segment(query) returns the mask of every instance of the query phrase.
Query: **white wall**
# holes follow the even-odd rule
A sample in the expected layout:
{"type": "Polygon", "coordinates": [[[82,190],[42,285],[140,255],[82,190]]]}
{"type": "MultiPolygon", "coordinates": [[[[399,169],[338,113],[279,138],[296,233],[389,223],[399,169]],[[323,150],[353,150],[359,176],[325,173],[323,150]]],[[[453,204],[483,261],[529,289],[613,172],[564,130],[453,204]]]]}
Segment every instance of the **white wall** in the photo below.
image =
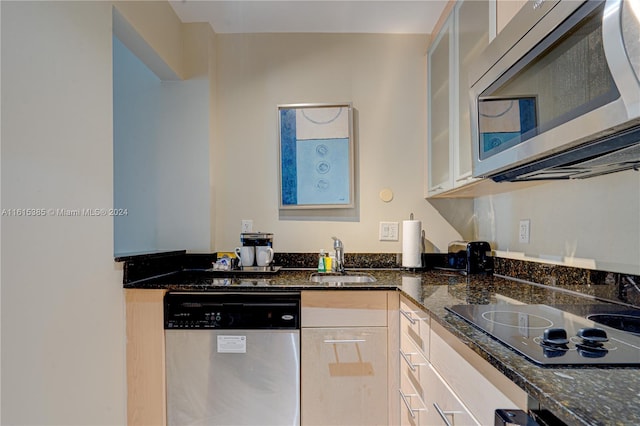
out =
{"type": "Polygon", "coordinates": [[[127,209],[128,215],[115,217],[115,254],[160,250],[187,249],[194,251],[209,252],[211,217],[209,191],[209,82],[207,78],[163,82],[114,36],[114,144],[115,166],[115,207],[127,209]]]}
{"type": "MultiPolygon", "coordinates": [[[[2,361],[2,425],[119,425],[125,423],[125,355],[122,274],[113,263],[113,221],[111,217],[2,217],[2,298],[1,325],[2,361]]],[[[113,202],[111,5],[105,2],[3,2],[1,22],[2,40],[2,129],[2,209],[35,208],[52,209],[110,208],[113,202]]]]}
{"type": "Polygon", "coordinates": [[[594,260],[596,269],[636,274],[640,274],[640,172],[628,171],[582,180],[552,182],[530,188],[494,196],[477,198],[475,202],[475,213],[478,219],[479,237],[494,243],[495,249],[522,252],[531,257],[544,257],[561,260],[574,257],[594,260]],[[530,219],[531,238],[529,245],[518,242],[518,227],[520,219],[530,219]]]}
{"type": "Polygon", "coordinates": [[[427,239],[444,251],[448,242],[461,237],[424,198],[426,95],[426,77],[425,54],[428,39],[421,35],[322,34],[217,34],[216,120],[217,124],[213,157],[215,219],[215,250],[228,250],[238,245],[242,219],[254,219],[254,231],[274,232],[274,249],[283,252],[311,252],[331,247],[333,234],[342,239],[347,252],[402,252],[401,242],[378,242],[379,221],[403,221],[413,212],[423,223],[427,239]],[[296,220],[281,216],[278,209],[278,160],[277,105],[293,103],[325,103],[352,102],[357,114],[359,185],[357,201],[359,209],[348,218],[329,220],[325,217],[296,220]],[[394,193],[394,200],[388,204],[380,200],[379,191],[389,187],[394,193]]]}
{"type": "Polygon", "coordinates": [[[157,175],[157,156],[156,139],[149,134],[148,126],[136,125],[140,119],[140,123],[148,123],[155,118],[148,108],[148,101],[144,94],[155,93],[160,85],[160,79],[154,74],[114,36],[113,41],[114,137],[114,207],[127,209],[127,216],[114,217],[114,253],[150,251],[157,250],[157,240],[158,220],[156,215],[158,203],[157,199],[159,194],[155,180],[157,175]]]}

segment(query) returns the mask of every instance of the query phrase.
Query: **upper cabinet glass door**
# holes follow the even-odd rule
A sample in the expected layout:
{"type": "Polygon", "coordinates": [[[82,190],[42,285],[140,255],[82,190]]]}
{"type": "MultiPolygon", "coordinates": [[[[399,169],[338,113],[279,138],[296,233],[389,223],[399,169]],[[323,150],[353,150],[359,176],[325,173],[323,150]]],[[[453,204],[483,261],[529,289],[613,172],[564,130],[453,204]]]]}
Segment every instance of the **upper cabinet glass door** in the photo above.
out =
{"type": "Polygon", "coordinates": [[[428,50],[428,56],[428,192],[429,197],[463,186],[476,180],[472,176],[471,106],[469,72],[473,62],[484,50],[495,33],[496,0],[468,0],[458,1],[428,50]]]}
{"type": "Polygon", "coordinates": [[[472,63],[490,42],[491,27],[495,25],[495,20],[491,18],[491,12],[495,13],[495,4],[492,8],[490,0],[476,1],[465,1],[458,4],[455,10],[455,25],[457,37],[455,47],[457,63],[457,113],[454,118],[458,121],[455,127],[457,131],[455,138],[457,143],[453,143],[453,161],[454,187],[472,180],[472,145],[470,111],[471,105],[469,75],[469,70],[472,63]]]}
{"type": "Polygon", "coordinates": [[[428,64],[428,193],[430,195],[452,188],[452,182],[450,149],[451,107],[450,73],[453,69],[453,16],[450,15],[430,48],[427,56],[428,64]]]}

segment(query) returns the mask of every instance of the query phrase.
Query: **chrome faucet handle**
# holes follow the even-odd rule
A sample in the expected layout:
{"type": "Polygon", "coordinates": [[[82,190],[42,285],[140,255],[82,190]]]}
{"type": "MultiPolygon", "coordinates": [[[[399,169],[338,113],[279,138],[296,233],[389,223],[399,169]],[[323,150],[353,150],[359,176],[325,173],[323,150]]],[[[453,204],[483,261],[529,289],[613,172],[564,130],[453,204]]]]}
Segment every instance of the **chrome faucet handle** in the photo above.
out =
{"type": "Polygon", "coordinates": [[[331,237],[334,241],[334,249],[343,248],[343,244],[342,244],[341,240],[334,236],[332,237],[331,237]]]}
{"type": "Polygon", "coordinates": [[[343,242],[335,236],[331,238],[334,240],[334,248],[336,251],[336,271],[341,273],[345,273],[344,260],[344,249],[343,242]]]}

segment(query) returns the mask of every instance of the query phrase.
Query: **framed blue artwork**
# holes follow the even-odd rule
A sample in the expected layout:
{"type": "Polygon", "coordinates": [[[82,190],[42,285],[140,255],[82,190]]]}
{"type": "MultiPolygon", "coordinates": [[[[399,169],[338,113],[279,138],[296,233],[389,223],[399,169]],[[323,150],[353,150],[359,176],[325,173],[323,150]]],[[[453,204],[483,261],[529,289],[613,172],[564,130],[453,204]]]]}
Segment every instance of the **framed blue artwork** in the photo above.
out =
{"type": "Polygon", "coordinates": [[[354,161],[353,130],[353,114],[351,102],[337,104],[295,104],[278,106],[280,209],[347,208],[354,208],[354,161]]]}

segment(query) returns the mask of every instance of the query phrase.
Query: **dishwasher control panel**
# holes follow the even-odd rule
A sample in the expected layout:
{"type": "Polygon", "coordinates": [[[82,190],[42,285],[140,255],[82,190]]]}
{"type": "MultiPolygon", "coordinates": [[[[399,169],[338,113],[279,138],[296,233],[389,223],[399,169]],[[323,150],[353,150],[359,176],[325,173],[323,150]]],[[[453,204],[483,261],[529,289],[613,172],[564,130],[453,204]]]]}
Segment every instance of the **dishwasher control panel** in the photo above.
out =
{"type": "Polygon", "coordinates": [[[300,329],[300,293],[262,293],[258,294],[170,292],[165,295],[164,302],[164,329],[300,329]]]}

